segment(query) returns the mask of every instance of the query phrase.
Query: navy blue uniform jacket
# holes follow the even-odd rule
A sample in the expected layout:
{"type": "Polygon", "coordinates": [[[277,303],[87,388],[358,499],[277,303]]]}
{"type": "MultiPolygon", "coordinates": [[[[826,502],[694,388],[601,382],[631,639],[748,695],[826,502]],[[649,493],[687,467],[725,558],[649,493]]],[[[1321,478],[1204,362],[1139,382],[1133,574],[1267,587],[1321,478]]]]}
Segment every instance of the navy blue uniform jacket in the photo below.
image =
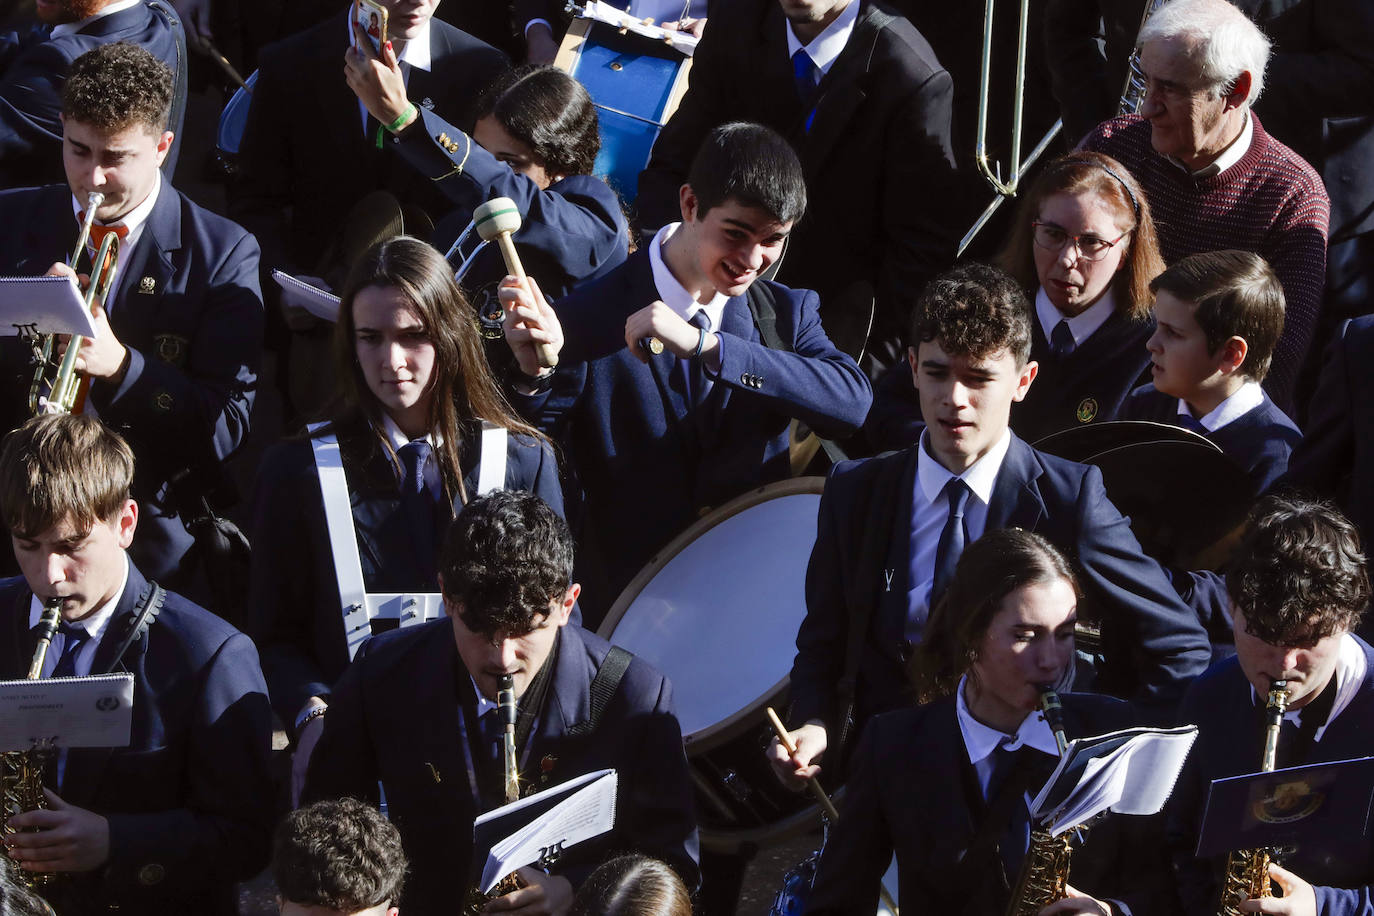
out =
{"type": "MultiPolygon", "coordinates": [[[[1074,562],[1087,598],[1082,612],[1100,619],[1107,662],[1094,689],[1135,698],[1153,713],[1172,708],[1189,680],[1204,669],[1210,657],[1207,638],[1194,613],[1183,604],[1156,562],[1143,554],[1126,520],[1107,498],[1098,469],[1039,453],[1014,435],[991,496],[985,530],[1014,527],[1037,532],[1052,542],[1074,562]]],[[[791,673],[792,719],[797,724],[813,718],[825,721],[834,745],[842,723],[839,688],[844,668],[845,646],[851,616],[861,608],[872,609],[856,686],[856,725],[876,713],[902,705],[909,690],[900,658],[906,607],[911,511],[917,456],[916,447],[863,461],[841,463],[832,470],[820,503],[817,538],[806,576],[807,612],[797,636],[798,650],[791,673]]]]}
{"type": "MultiPolygon", "coordinates": [[[[274,445],[264,456],[259,474],[251,538],[254,549],[248,601],[249,631],[259,645],[274,707],[282,721],[291,726],[310,696],[326,697],[349,662],[335,569],[311,443],[303,438],[274,445]]],[[[375,592],[437,592],[438,586],[419,564],[400,504],[398,474],[369,429],[346,428],[342,436],[354,526],[365,585],[375,592]]],[[[562,515],[562,496],[552,449],[525,436],[509,435],[507,449],[506,488],[533,491],[562,515]]],[[[474,432],[460,460],[469,497],[477,493],[481,448],[474,432]]],[[[456,515],[464,508],[456,498],[452,509],[456,515]]]]}
{"type": "Polygon", "coordinates": [[[1053,433],[1091,422],[1105,422],[1116,419],[1129,392],[1147,378],[1150,356],[1145,345],[1156,327],[1153,318],[1135,319],[1119,308],[1089,337],[1062,359],[1052,356],[1039,319],[1032,319],[1033,329],[1031,359],[1039,363],[1039,372],[1024,400],[1012,405],[1010,427],[1027,442],[1034,443],[1053,433]]]}
{"type": "MultiPolygon", "coordinates": [[[[60,795],[68,802],[107,817],[110,829],[110,857],[104,869],[67,878],[73,897],[57,908],[65,916],[106,913],[108,905],[143,914],[234,916],[238,911],[233,882],[249,879],[268,863],[275,795],[269,767],[272,725],[267,695],[253,643],[226,622],[170,591],[158,617],[112,670],[135,676],[131,741],[127,748],[70,750],[60,795]]],[[[0,582],[0,630],[3,634],[3,678],[24,677],[35,646],[29,627],[30,589],[21,577],[0,582]]],[[[131,562],[126,587],[96,654],[92,672],[107,670],[148,582],[131,562]]]]}
{"type": "MultiPolygon", "coordinates": [[[[872,914],[878,905],[878,884],[895,850],[900,884],[899,901],[916,901],[920,912],[990,916],[1003,913],[1018,875],[1006,875],[1002,861],[991,848],[965,862],[987,806],[960,732],[953,695],[929,703],[878,716],[867,725],[858,749],[839,821],[832,827],[805,910],[806,914],[872,914]]],[[[1161,847],[1162,819],[1110,815],[1089,830],[1085,844],[1073,853],[1071,881],[1076,888],[1100,899],[1111,898],[1116,912],[1156,916],[1173,912],[1166,859],[1161,847]]],[[[1099,735],[1140,724],[1127,704],[1098,695],[1063,694],[1065,731],[1069,739],[1099,735]]],[[[1040,786],[1035,784],[1028,792],[1033,799],[1040,786]]]]}
{"type": "MultiPolygon", "coordinates": [[[[349,796],[378,801],[378,781],[384,787],[390,818],[400,831],[410,864],[401,908],[413,916],[452,913],[463,892],[472,856],[472,824],[476,813],[459,731],[457,679],[469,676],[458,654],[450,621],[442,620],[377,636],[365,644],[335,690],[323,732],[311,758],[304,801],[349,796]]],[[[531,741],[525,778],[533,780],[536,765],[552,786],[600,768],[617,768],[619,783],[614,831],[569,849],[552,870],[578,886],[596,865],[615,854],[632,850],[667,861],[693,889],[697,882],[697,834],[692,811],[691,785],[668,680],[638,658],[631,663],[594,734],[575,736],[569,730],[590,717],[590,684],[610,645],[589,632],[569,624],[559,634],[553,672],[531,741]]]]}
{"type": "MultiPolygon", "coordinates": [[[[542,191],[532,179],[517,173],[435,112],[419,109],[420,120],[393,140],[402,156],[424,176],[434,181],[456,209],[437,227],[432,242],[444,253],[471,221],[474,210],[489,199],[503,196],[514,201],[522,217],[521,229],[512,236],[527,274],[534,277],[550,301],[563,296],[581,283],[604,275],[625,261],[629,231],[618,197],[606,182],[591,175],[569,175],[542,191]]],[[[496,244],[485,247],[461,282],[470,300],[482,312],[487,302],[495,302],[495,288],[508,272],[496,244]]]]}
{"type": "Polygon", "coordinates": [[[586,510],[582,542],[601,554],[607,571],[602,582],[583,575],[583,608],[609,606],[626,583],[657,550],[696,520],[700,509],[717,506],[750,489],[788,475],[788,428],[791,417],[800,419],[821,435],[842,439],[860,426],[871,402],[871,387],[852,359],[834,347],[820,325],[816,294],[773,285],[778,337],[792,345],[794,353],[771,350],[762,343],[744,296],[728,301],[720,326],[722,365],[700,417],[688,409],[673,356],[668,350],[643,364],[624,347],[624,319],[659,298],[646,249],[641,249],[605,278],[585,286],[555,305],[567,341],[549,393],[538,397],[514,397],[515,404],[561,444],[585,492],[586,510]]]}
{"type": "MultiPolygon", "coordinates": [[[[138,457],[132,493],[143,511],[130,556],[154,579],[165,581],[176,572],[193,539],[184,527],[185,512],[196,512],[196,506],[178,506],[167,482],[185,468],[217,480],[221,464],[247,437],[262,348],[263,312],[258,278],[259,252],[255,239],[234,223],[199,207],[164,181],[135,248],[117,276],[108,317],[114,332],[131,354],[125,378],[118,386],[93,382],[89,397],[103,422],[122,433],[138,457]]],[[[77,228],[71,209],[71,192],[65,185],[0,193],[0,226],[13,227],[0,261],[0,276],[38,276],[69,256],[77,228]]],[[[5,357],[6,410],[23,410],[33,370],[24,356],[5,357]]],[[[22,419],[11,415],[7,430],[22,419]]]]}
{"type": "MultiPolygon", "coordinates": [[[[233,190],[230,213],[259,238],[267,267],[313,272],[354,205],[372,190],[388,190],[403,203],[421,207],[434,222],[448,210],[444,198],[429,180],[398,159],[390,145],[378,150],[373,137],[365,134],[361,105],[343,75],[344,55],[351,41],[345,12],[264,48],[259,59],[259,74],[240,150],[241,178],[233,190]]],[[[417,106],[432,107],[465,130],[471,130],[476,96],[509,65],[505,55],[437,18],[430,20],[431,70],[411,69],[406,90],[417,106]]]]}
{"type": "MultiPolygon", "coordinates": [[[[1199,725],[1198,736],[1169,804],[1168,840],[1185,916],[1215,914],[1225,856],[1203,861],[1194,857],[1207,791],[1211,780],[1259,771],[1263,753],[1263,721],[1251,687],[1234,656],[1213,666],[1190,687],[1179,710],[1178,722],[1199,725]]],[[[1309,840],[1281,859],[1281,864],[1314,887],[1319,916],[1371,916],[1374,912],[1374,838],[1366,836],[1333,836],[1309,840]]],[[[1296,727],[1287,723],[1280,732],[1279,766],[1347,760],[1369,756],[1374,728],[1374,647],[1359,639],[1366,661],[1366,673],[1358,692],[1301,761],[1284,759],[1284,749],[1296,736],[1296,727]]]]}
{"type": "Polygon", "coordinates": [[[867,280],[877,295],[871,338],[885,340],[903,335],[909,313],[927,280],[954,262],[957,215],[965,211],[964,189],[956,174],[950,127],[956,87],[932,47],[910,22],[884,3],[862,0],[852,34],[820,83],[811,124],[798,93],[786,39],[786,21],[776,0],[730,0],[719,5],[693,58],[688,92],[654,144],[648,167],[640,176],[636,203],[642,227],[656,228],[680,218],[678,190],[702,141],[714,127],[736,119],[761,123],[783,134],[795,147],[804,170],[809,199],[807,211],[792,234],[778,278],[789,286],[819,291],[823,306],[856,280],[867,280]]]}
{"type": "MultiPolygon", "coordinates": [[[[1302,433],[1289,417],[1275,404],[1266,392],[1260,405],[1205,436],[1246,471],[1256,496],[1265,492],[1287,470],[1290,454],[1302,439],[1302,433]]],[[[1121,416],[1122,420],[1143,420],[1178,425],[1178,398],[1161,394],[1151,382],[1133,391],[1124,406],[1121,416]]]]}
{"type": "MultiPolygon", "coordinates": [[[[132,7],[97,19],[76,32],[55,39],[38,32],[20,38],[14,31],[0,38],[0,187],[12,188],[39,185],[63,179],[62,152],[61,91],[75,58],[103,44],[123,42],[140,46],[178,73],[177,39],[182,29],[180,21],[141,2],[132,7]]],[[[177,135],[162,170],[165,177],[173,176],[183,126],[179,121],[166,127],[177,135]]],[[[75,237],[74,232],[67,241],[68,248],[75,237]]]]}
{"type": "Polygon", "coordinates": [[[1279,484],[1305,487],[1337,503],[1360,530],[1367,546],[1374,531],[1374,316],[1364,316],[1343,323],[1327,349],[1316,393],[1312,400],[1304,439],[1292,452],[1287,473],[1279,484]]]}

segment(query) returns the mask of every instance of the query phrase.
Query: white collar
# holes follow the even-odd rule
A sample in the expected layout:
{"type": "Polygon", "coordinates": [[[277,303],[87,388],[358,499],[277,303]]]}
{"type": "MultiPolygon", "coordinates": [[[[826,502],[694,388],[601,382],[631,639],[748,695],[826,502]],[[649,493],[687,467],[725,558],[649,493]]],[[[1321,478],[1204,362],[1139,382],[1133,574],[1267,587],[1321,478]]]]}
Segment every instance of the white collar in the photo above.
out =
{"type": "Polygon", "coordinates": [[[89,24],[107,16],[141,5],[144,0],[116,0],[90,16],[75,22],[60,24],[53,27],[50,34],[51,38],[55,39],[78,32],[89,24]]]}
{"type": "Polygon", "coordinates": [[[649,245],[649,255],[654,283],[660,299],[683,319],[689,321],[699,309],[707,314],[712,329],[719,330],[723,311],[730,298],[717,291],[709,303],[702,305],[687,291],[672,273],[663,256],[663,247],[680,226],[680,222],[672,222],[661,228],[649,245]]]}
{"type": "Polygon", "coordinates": [[[1045,720],[1043,712],[1037,711],[1028,715],[1023,719],[1014,735],[1008,735],[978,721],[970,712],[965,699],[965,692],[968,676],[964,675],[960,680],[956,692],[956,715],[966,750],[971,764],[976,765],[990,755],[1000,746],[1013,751],[1024,745],[1055,757],[1059,756],[1058,746],[1053,733],[1045,720]]]}
{"type": "MultiPolygon", "coordinates": [[[[406,436],[397,423],[386,412],[382,410],[383,431],[392,446],[393,450],[399,453],[400,449],[413,440],[406,436]]],[[[429,443],[432,449],[442,445],[442,438],[436,431],[417,438],[429,443]]]]}
{"type": "MultiPolygon", "coordinates": [[[[1208,432],[1214,432],[1244,415],[1262,404],[1264,400],[1264,394],[1260,383],[1248,378],[1238,390],[1224,400],[1215,408],[1198,420],[1208,432]]],[[[1178,411],[1180,415],[1193,416],[1185,400],[1179,398],[1178,403],[1178,411]]]]}
{"type": "Polygon", "coordinates": [[[1212,163],[1195,171],[1190,169],[1180,160],[1172,156],[1165,157],[1196,180],[1215,176],[1238,163],[1250,148],[1253,138],[1253,121],[1247,108],[1243,128],[1237,139],[1220,154],[1212,163]]]}
{"type": "MultiPolygon", "coordinates": [[[[1315,740],[1320,741],[1326,730],[1342,711],[1351,703],[1363,684],[1367,673],[1367,662],[1365,654],[1358,641],[1349,632],[1341,636],[1335,672],[1337,694],[1325,723],[1315,733],[1315,740]]],[[[1302,709],[1287,711],[1283,719],[1295,723],[1299,721],[1302,709]]],[[[1251,703],[1259,703],[1258,696],[1251,684],[1251,703]]]]}
{"type": "MultiPolygon", "coordinates": [[[[98,644],[107,628],[127,586],[129,574],[129,563],[126,554],[123,574],[119,587],[110,599],[103,604],[93,613],[79,621],[68,622],[69,627],[82,629],[87,633],[91,644],[98,644]]],[[[31,597],[30,610],[30,628],[38,625],[42,611],[42,603],[35,594],[31,597]]]]}
{"type": "MultiPolygon", "coordinates": [[[[162,184],[160,169],[157,169],[154,185],[144,200],[127,213],[112,222],[96,221],[101,225],[122,225],[128,229],[123,245],[132,246],[143,225],[149,217],[159,195],[162,184]]],[[[73,213],[79,223],[86,204],[73,194],[72,199],[73,213]]]]}
{"type": "MultiPolygon", "coordinates": [[[[430,40],[432,17],[423,24],[419,34],[412,38],[407,40],[401,52],[398,56],[398,62],[404,62],[415,68],[427,71],[431,70],[432,53],[430,40]]],[[[355,39],[353,31],[353,18],[350,14],[346,19],[346,27],[348,35],[348,42],[351,46],[355,39]]]]}
{"type": "Polygon", "coordinates": [[[789,59],[795,56],[796,52],[804,48],[812,62],[822,74],[827,73],[846,45],[855,27],[860,7],[860,0],[852,0],[832,23],[828,26],[809,43],[804,46],[797,37],[790,22],[786,23],[786,33],[789,59]]]}
{"type": "Polygon", "coordinates": [[[1039,289],[1035,298],[1035,304],[1037,316],[1047,341],[1051,339],[1052,332],[1060,321],[1066,321],[1074,340],[1075,347],[1080,346],[1110,318],[1116,307],[1112,288],[1109,286],[1101,298],[1078,315],[1071,317],[1064,316],[1049,299],[1043,287],[1039,289]]]}
{"type": "Polygon", "coordinates": [[[933,502],[940,497],[944,488],[951,479],[959,477],[985,505],[989,504],[999,471],[1010,445],[1011,437],[1010,430],[1005,430],[1003,435],[988,452],[961,474],[955,475],[937,461],[928,451],[928,435],[926,431],[922,432],[919,445],[917,473],[919,488],[929,502],[933,502]]]}

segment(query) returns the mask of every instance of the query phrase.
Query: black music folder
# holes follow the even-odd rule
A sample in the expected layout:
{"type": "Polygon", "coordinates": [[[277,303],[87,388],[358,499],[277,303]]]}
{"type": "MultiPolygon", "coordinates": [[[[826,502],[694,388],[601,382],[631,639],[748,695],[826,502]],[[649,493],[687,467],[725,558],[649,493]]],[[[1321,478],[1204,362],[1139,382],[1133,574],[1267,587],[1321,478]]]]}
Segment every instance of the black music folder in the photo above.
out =
{"type": "Polygon", "coordinates": [[[1374,798],[1374,756],[1335,762],[1326,762],[1214,780],[1210,785],[1196,852],[1198,857],[1208,857],[1242,849],[1295,845],[1315,836],[1363,837],[1368,832],[1371,803],[1374,798]]]}

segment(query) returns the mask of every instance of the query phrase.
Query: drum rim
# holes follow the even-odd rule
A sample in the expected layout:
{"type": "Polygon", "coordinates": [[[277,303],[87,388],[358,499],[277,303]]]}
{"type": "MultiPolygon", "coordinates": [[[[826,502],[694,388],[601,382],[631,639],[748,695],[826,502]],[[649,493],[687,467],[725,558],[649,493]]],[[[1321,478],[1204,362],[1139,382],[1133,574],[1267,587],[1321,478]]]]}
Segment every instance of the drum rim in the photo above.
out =
{"type": "MultiPolygon", "coordinates": [[[[625,614],[647,585],[681,552],[705,533],[744,511],[777,498],[796,495],[822,495],[826,477],[811,475],[771,482],[746,492],[713,510],[672,540],[646,563],[622,591],[596,631],[598,636],[614,644],[613,633],[625,614]]],[[[737,729],[743,720],[760,714],[763,703],[788,686],[791,674],[784,676],[765,692],[722,720],[683,737],[684,748],[690,752],[704,752],[717,745],[727,729],[737,729]]]]}

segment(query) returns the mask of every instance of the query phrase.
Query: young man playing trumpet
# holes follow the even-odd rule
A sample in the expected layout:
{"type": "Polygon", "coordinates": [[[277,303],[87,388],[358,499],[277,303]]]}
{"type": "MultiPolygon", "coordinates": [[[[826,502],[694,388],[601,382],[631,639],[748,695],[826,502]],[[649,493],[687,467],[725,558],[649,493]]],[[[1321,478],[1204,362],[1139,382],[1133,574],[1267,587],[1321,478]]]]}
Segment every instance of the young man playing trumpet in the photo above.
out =
{"type": "MultiPolygon", "coordinates": [[[[1198,738],[1170,805],[1169,840],[1185,916],[1218,913],[1224,857],[1199,861],[1194,855],[1210,781],[1260,771],[1264,741],[1263,711],[1274,681],[1284,681],[1289,695],[1278,738],[1276,769],[1369,756],[1374,714],[1374,648],[1352,633],[1369,601],[1370,588],[1357,530],[1329,503],[1267,496],[1254,509],[1225,580],[1231,601],[1236,656],[1217,664],[1191,685],[1182,703],[1178,720],[1199,725],[1198,738]]],[[[1298,916],[1367,916],[1374,913],[1374,841],[1368,835],[1309,838],[1268,871],[1282,895],[1240,902],[1241,911],[1298,916]]]]}
{"type": "MultiPolygon", "coordinates": [[[[172,97],[172,74],[162,62],[137,46],[113,43],[79,56],[63,89],[63,160],[68,184],[0,192],[0,222],[9,233],[0,262],[0,275],[73,274],[65,262],[93,194],[100,194],[89,251],[109,232],[120,238],[114,286],[104,306],[92,308],[97,335],[84,339],[75,370],[90,386],[85,405],[127,438],[140,461],[132,492],[146,510],[132,552],[147,574],[171,585],[192,539],[184,524],[198,513],[199,499],[187,499],[188,491],[203,490],[221,474],[220,465],[246,438],[261,350],[263,312],[258,283],[258,245],[242,228],[199,207],[164,181],[158,170],[174,139],[167,123],[172,97]]],[[[6,431],[20,424],[33,370],[22,343],[8,340],[0,350],[6,431]]]]}
{"type": "Polygon", "coordinates": [[[234,883],[256,874],[268,861],[274,792],[270,773],[271,713],[255,649],[248,638],[195,604],[148,581],[127,553],[140,519],[140,506],[129,495],[135,460],[128,444],[94,417],[60,414],[30,420],[6,439],[0,453],[0,519],[7,528],[24,577],[0,581],[0,678],[23,678],[35,655],[34,627],[47,600],[60,599],[61,621],[48,649],[41,677],[68,677],[127,672],[134,676],[131,735],[127,747],[61,749],[43,777],[47,808],[9,817],[3,840],[8,855],[24,873],[57,873],[57,878],[43,892],[62,916],[92,916],[116,911],[162,916],[230,916],[238,912],[234,883]]]}

